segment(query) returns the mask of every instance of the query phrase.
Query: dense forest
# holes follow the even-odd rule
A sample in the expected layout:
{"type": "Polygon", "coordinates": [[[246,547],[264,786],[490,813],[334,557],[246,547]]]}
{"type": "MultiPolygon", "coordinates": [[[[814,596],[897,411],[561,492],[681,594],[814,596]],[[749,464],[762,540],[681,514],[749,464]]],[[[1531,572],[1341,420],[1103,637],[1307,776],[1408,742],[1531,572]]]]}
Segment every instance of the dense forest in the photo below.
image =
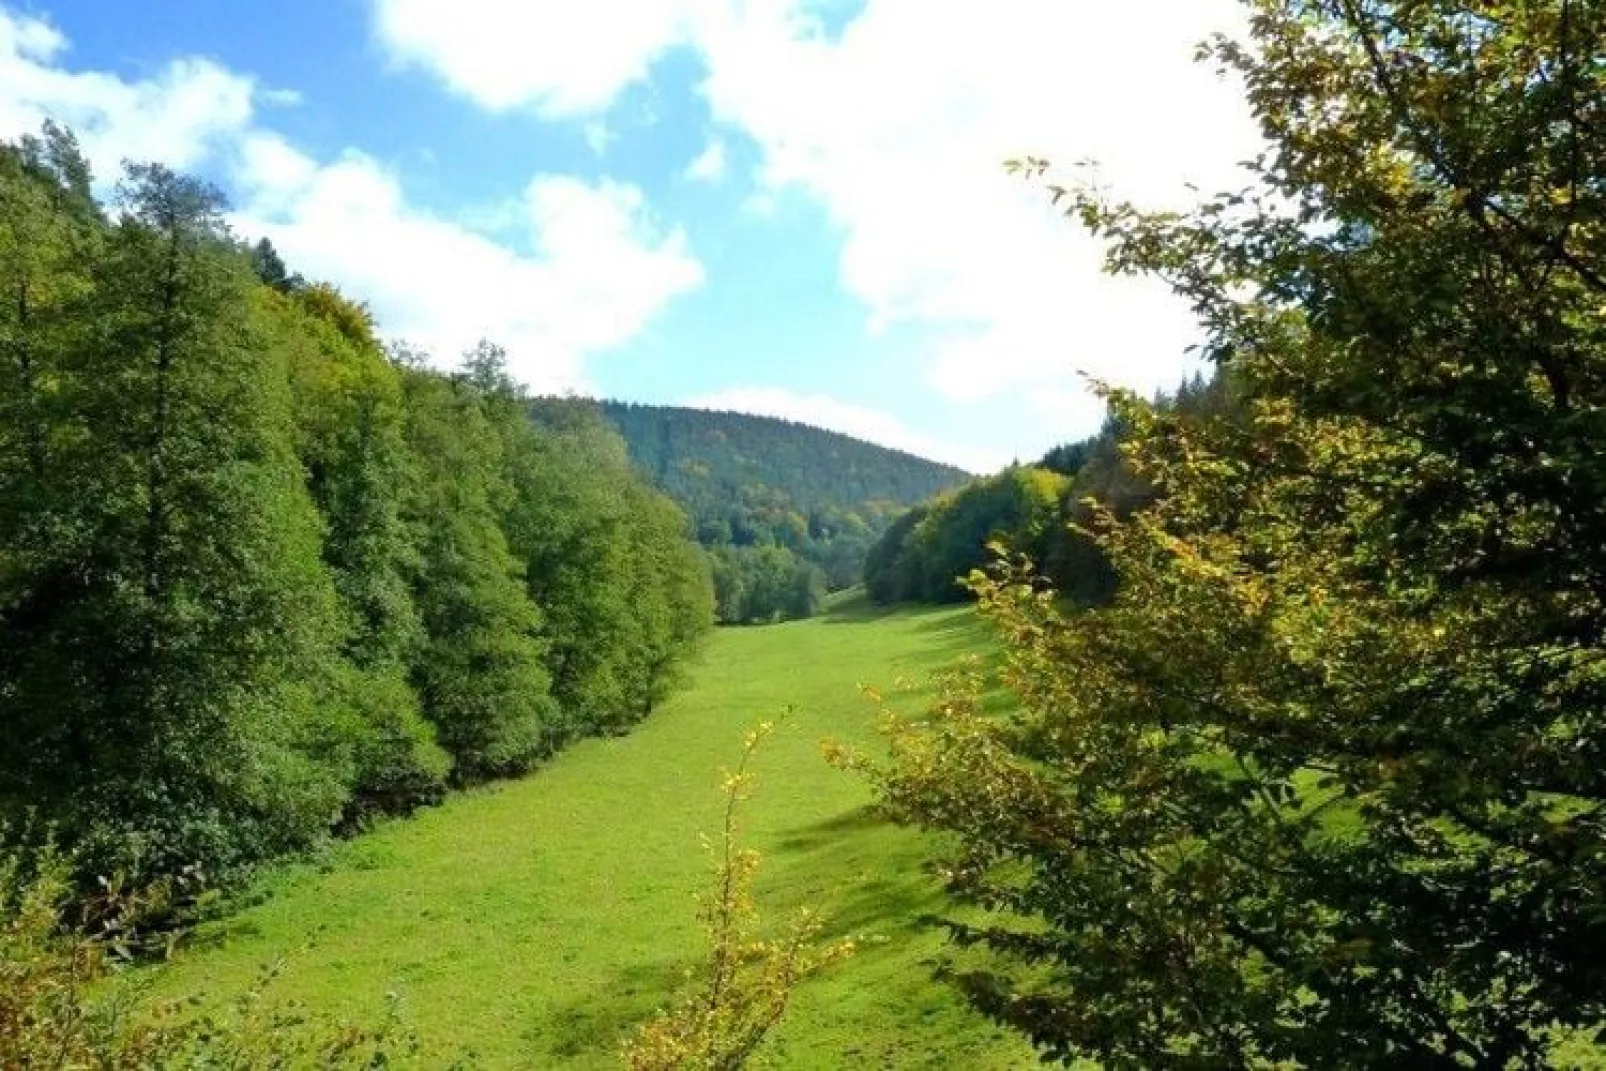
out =
{"type": "Polygon", "coordinates": [[[481,343],[453,375],[427,370],[421,353],[380,344],[366,311],[331,288],[291,276],[268,244],[248,249],[221,223],[221,198],[206,185],[157,165],[129,165],[110,208],[95,202],[89,169],[70,131],[51,125],[0,150],[0,656],[0,826],[10,838],[49,834],[73,850],[84,872],[147,878],[200,867],[211,881],[382,812],[403,812],[453,787],[524,772],[577,737],[622,731],[650,711],[711,619],[710,575],[677,507],[636,477],[621,441],[595,409],[546,407],[521,395],[495,346],[481,343]]]}
{"type": "Polygon", "coordinates": [[[720,622],[747,623],[811,616],[819,607],[826,593],[859,584],[867,552],[894,518],[907,508],[969,478],[959,469],[796,422],[745,414],[603,401],[601,409],[620,430],[638,467],[690,514],[697,539],[710,553],[720,622]]]}
{"type": "MultiPolygon", "coordinates": [[[[1070,602],[1083,606],[1101,604],[1113,596],[1117,578],[1095,535],[1106,520],[1121,520],[1155,501],[1159,489],[1133,471],[1120,452],[1129,425],[1113,412],[1095,435],[1053,448],[1035,465],[1015,466],[943,493],[897,517],[867,553],[863,576],[869,597],[879,604],[960,602],[969,596],[968,577],[1007,554],[1033,562],[1040,580],[1070,602]]],[[[1150,403],[1152,411],[1194,420],[1230,416],[1234,406],[1231,374],[1218,368],[1209,378],[1196,373],[1171,392],[1159,392],[1150,403]]]]}

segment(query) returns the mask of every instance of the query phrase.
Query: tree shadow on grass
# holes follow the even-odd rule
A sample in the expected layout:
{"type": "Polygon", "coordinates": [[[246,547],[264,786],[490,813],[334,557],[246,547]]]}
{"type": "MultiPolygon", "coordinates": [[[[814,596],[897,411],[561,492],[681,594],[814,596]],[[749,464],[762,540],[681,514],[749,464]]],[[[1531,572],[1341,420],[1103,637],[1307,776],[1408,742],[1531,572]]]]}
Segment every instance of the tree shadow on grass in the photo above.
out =
{"type": "MultiPolygon", "coordinates": [[[[922,613],[952,610],[975,604],[967,599],[939,603],[921,602],[903,602],[883,605],[872,602],[867,595],[862,594],[829,605],[819,618],[830,624],[862,624],[922,613]]],[[[974,620],[973,615],[959,615],[920,623],[916,629],[939,631],[972,627],[974,620]]]]}
{"type": "Polygon", "coordinates": [[[830,605],[819,617],[827,624],[858,624],[869,623],[900,615],[908,611],[909,607],[902,605],[879,605],[872,602],[867,596],[861,595],[830,605]]]}
{"type": "MultiPolygon", "coordinates": [[[[929,942],[937,917],[948,906],[936,879],[913,857],[905,867],[887,865],[868,836],[891,824],[868,804],[786,830],[760,848],[762,856],[755,895],[764,933],[780,933],[803,905],[819,909],[825,926],[815,939],[820,945],[845,938],[868,938],[851,958],[830,970],[832,975],[862,970],[885,986],[890,965],[902,962],[911,941],[929,942]],[[824,889],[798,879],[799,863],[804,874],[836,876],[824,889]],[[766,874],[781,877],[779,886],[765,882],[766,874]]],[[[570,990],[564,1003],[542,1009],[540,1022],[529,1024],[523,1038],[529,1066],[602,1066],[641,1023],[684,997],[700,976],[705,953],[700,950],[688,957],[622,965],[600,983],[570,990]]],[[[894,987],[908,986],[910,998],[934,985],[927,969],[900,970],[894,987]]],[[[812,1037],[792,1040],[820,1057],[819,1046],[848,1045],[840,1037],[812,1037]]],[[[834,1054],[845,1060],[851,1050],[834,1054]]]]}
{"type": "Polygon", "coordinates": [[[789,854],[805,854],[837,842],[844,837],[882,827],[890,824],[874,805],[867,804],[832,816],[826,819],[790,830],[777,841],[774,850],[789,854]]]}
{"type": "Polygon", "coordinates": [[[909,933],[932,928],[931,917],[946,904],[938,883],[924,865],[913,860],[907,869],[887,868],[883,860],[865,856],[866,848],[862,835],[895,826],[874,804],[868,804],[786,831],[767,852],[777,857],[807,857],[807,871],[816,874],[862,874],[861,880],[848,880],[822,891],[815,904],[825,916],[824,940],[860,935],[873,931],[909,933]]]}
{"type": "MultiPolygon", "coordinates": [[[[964,614],[946,614],[940,617],[934,617],[921,621],[913,631],[924,633],[948,634],[957,632],[974,633],[978,632],[981,620],[974,612],[964,614]]],[[[929,609],[954,610],[969,604],[953,603],[929,609]]]]}
{"type": "Polygon", "coordinates": [[[548,1010],[540,1023],[531,1024],[522,1037],[532,1058],[539,1056],[544,1062],[529,1066],[551,1066],[545,1061],[570,1061],[589,1056],[616,1054],[635,1026],[674,1002],[683,992],[688,974],[698,963],[689,959],[656,961],[622,966],[608,981],[580,992],[576,998],[548,1010]]]}

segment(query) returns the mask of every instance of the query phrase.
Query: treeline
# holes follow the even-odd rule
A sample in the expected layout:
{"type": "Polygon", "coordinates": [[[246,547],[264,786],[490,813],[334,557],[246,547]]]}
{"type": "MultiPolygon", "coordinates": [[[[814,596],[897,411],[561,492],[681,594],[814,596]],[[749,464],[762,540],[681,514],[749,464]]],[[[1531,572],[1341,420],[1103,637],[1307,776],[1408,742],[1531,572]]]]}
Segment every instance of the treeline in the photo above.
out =
{"type": "Polygon", "coordinates": [[[0,818],[11,834],[48,827],[95,871],[154,876],[197,865],[214,876],[308,845],[334,828],[435,800],[450,787],[524,772],[576,737],[622,730],[652,709],[712,616],[709,574],[677,507],[636,479],[617,436],[594,409],[545,407],[520,395],[495,347],[481,343],[455,375],[427,370],[419,353],[380,345],[367,312],[328,287],[290,276],[266,242],[249,251],[227,231],[216,191],[158,165],[129,166],[109,212],[92,197],[89,170],[70,133],[47,123],[43,133],[0,148],[0,818]]]}
{"type": "Polygon", "coordinates": [[[717,620],[727,624],[748,624],[807,619],[819,612],[828,593],[826,576],[820,568],[783,546],[767,544],[749,547],[717,546],[708,549],[712,567],[717,620]]]}
{"type": "MultiPolygon", "coordinates": [[[[958,602],[970,597],[964,579],[997,560],[996,547],[1032,560],[1040,578],[1078,606],[1105,603],[1114,593],[1116,574],[1091,531],[1102,514],[1121,520],[1154,501],[1158,492],[1123,459],[1120,447],[1130,428],[1113,412],[1096,435],[1053,448],[1036,465],[1016,466],[938,496],[898,517],[867,554],[863,575],[868,595],[877,603],[919,602],[938,603],[958,602]]],[[[1196,373],[1171,392],[1158,393],[1151,404],[1156,412],[1201,420],[1230,414],[1235,403],[1227,374],[1217,371],[1208,378],[1196,373]]]]}
{"type": "Polygon", "coordinates": [[[697,541],[711,552],[719,621],[740,624],[810,616],[818,610],[826,593],[859,584],[867,552],[892,520],[905,509],[970,478],[959,469],[799,423],[744,414],[609,402],[602,409],[621,431],[638,466],[688,511],[697,541]]]}
{"type": "Polygon", "coordinates": [[[1040,548],[1048,539],[1059,517],[1060,501],[1071,481],[1059,473],[1033,466],[1013,466],[994,476],[983,478],[907,512],[894,523],[868,554],[864,573],[867,592],[873,601],[883,604],[902,601],[957,602],[967,597],[961,579],[990,559],[989,543],[999,539],[1022,548],[1040,548]]]}

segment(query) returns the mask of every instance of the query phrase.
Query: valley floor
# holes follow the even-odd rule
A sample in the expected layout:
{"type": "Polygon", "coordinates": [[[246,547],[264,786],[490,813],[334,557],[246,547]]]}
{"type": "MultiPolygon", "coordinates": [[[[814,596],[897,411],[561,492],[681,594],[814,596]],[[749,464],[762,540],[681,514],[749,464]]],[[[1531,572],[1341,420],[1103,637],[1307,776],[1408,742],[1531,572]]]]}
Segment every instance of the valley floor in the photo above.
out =
{"type": "Polygon", "coordinates": [[[703,951],[693,900],[710,875],[698,835],[718,829],[720,769],[736,761],[745,731],[795,708],[755,758],[756,796],[746,811],[745,841],[764,855],[756,894],[765,917],[777,920],[800,905],[820,905],[833,919],[832,933],[867,937],[854,959],[803,986],[764,1063],[783,1068],[1005,1068],[1034,1064],[1030,1051],[964,1009],[950,992],[930,980],[930,960],[943,947],[940,934],[913,921],[943,904],[921,866],[926,848],[916,835],[873,818],[863,782],[824,763],[820,742],[874,743],[876,710],[859,692],[863,683],[892,696],[901,681],[921,682],[905,698],[916,709],[929,695],[929,675],[984,644],[969,609],[881,613],[849,603],[812,621],[716,633],[689,686],[629,737],[581,744],[526,780],[467,795],[334,848],[321,861],[292,868],[263,887],[261,895],[162,972],[156,984],[166,994],[237,994],[280,955],[285,963],[269,994],[361,1020],[375,1020],[393,992],[434,1060],[466,1052],[471,1067],[616,1068],[620,1037],[674,996],[703,951]]]}

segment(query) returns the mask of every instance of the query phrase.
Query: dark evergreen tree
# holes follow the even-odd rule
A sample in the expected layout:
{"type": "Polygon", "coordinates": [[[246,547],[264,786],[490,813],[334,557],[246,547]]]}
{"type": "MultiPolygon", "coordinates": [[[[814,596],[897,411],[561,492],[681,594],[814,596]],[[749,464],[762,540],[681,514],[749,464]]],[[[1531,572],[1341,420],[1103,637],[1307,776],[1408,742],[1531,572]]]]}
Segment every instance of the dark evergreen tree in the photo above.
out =
{"type": "Polygon", "coordinates": [[[269,287],[286,294],[292,293],[302,288],[305,284],[300,274],[291,274],[270,240],[264,237],[251,247],[251,257],[254,270],[259,280],[269,287]]]}

